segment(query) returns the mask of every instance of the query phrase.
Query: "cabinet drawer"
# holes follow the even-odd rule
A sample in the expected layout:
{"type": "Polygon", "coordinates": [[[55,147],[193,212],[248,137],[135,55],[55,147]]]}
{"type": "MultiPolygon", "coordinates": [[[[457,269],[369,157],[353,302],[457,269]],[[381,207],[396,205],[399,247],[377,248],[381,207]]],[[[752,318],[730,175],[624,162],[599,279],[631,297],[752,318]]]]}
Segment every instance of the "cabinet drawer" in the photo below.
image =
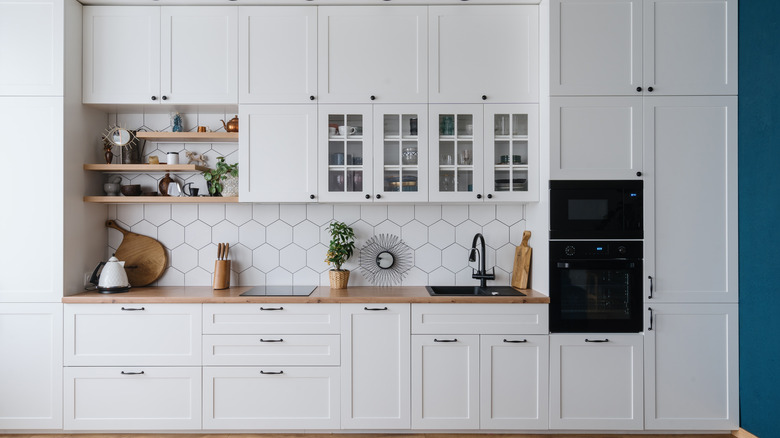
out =
{"type": "Polygon", "coordinates": [[[203,429],[338,429],[340,422],[339,406],[340,368],[334,367],[203,367],[204,394],[203,407],[203,429]]]}
{"type": "Polygon", "coordinates": [[[64,362],[66,366],[110,366],[201,365],[201,304],[64,304],[64,341],[65,349],[64,362]]]}
{"type": "Polygon", "coordinates": [[[340,335],[203,335],[203,365],[340,365],[340,335]]]}
{"type": "Polygon", "coordinates": [[[547,304],[412,304],[412,334],[548,334],[548,311],[547,304]]]}
{"type": "Polygon", "coordinates": [[[156,430],[201,429],[201,367],[66,367],[64,373],[65,386],[64,392],[65,430],[156,430]]]}
{"type": "Polygon", "coordinates": [[[203,304],[203,333],[209,334],[338,334],[340,330],[340,309],[339,304],[259,304],[203,304]]]}

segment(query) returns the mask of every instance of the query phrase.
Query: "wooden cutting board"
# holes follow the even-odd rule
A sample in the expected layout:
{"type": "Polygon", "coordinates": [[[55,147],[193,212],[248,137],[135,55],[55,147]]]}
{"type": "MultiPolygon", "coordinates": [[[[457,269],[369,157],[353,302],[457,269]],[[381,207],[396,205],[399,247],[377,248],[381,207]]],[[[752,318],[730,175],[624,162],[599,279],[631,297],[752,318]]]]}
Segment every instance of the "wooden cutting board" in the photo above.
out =
{"type": "Polygon", "coordinates": [[[532,249],[528,246],[528,242],[531,236],[531,232],[526,230],[523,234],[521,245],[516,248],[514,263],[512,274],[511,286],[520,289],[527,289],[529,280],[532,249]]]}
{"type": "Polygon", "coordinates": [[[161,276],[167,266],[167,254],[162,244],[153,238],[128,231],[122,228],[112,220],[107,220],[106,226],[117,230],[123,233],[123,240],[117,249],[115,255],[118,260],[126,262],[124,266],[131,286],[138,287],[149,285],[161,276]]]}

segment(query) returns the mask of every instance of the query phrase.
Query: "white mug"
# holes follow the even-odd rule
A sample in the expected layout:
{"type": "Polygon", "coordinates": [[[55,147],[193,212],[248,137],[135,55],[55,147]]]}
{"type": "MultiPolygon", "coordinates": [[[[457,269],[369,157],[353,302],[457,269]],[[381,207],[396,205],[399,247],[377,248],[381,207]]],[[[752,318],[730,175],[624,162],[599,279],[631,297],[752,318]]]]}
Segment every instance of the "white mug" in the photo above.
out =
{"type": "Polygon", "coordinates": [[[336,128],[334,127],[328,127],[329,135],[332,135],[330,136],[336,135],[336,128]]]}
{"type": "Polygon", "coordinates": [[[172,165],[179,164],[179,153],[177,152],[168,152],[167,155],[167,164],[172,165]]]}
{"type": "Polygon", "coordinates": [[[344,125],[343,126],[339,126],[339,135],[353,135],[357,133],[357,129],[358,128],[344,125]]]}

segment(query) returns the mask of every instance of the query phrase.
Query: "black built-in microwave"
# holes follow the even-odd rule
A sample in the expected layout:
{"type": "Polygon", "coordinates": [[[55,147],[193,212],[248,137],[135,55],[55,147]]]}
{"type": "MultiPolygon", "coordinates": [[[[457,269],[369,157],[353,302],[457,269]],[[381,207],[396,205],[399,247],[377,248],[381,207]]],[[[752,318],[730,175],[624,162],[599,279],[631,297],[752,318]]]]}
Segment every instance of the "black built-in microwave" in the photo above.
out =
{"type": "Polygon", "coordinates": [[[643,180],[550,180],[550,238],[555,239],[643,239],[643,180]]]}

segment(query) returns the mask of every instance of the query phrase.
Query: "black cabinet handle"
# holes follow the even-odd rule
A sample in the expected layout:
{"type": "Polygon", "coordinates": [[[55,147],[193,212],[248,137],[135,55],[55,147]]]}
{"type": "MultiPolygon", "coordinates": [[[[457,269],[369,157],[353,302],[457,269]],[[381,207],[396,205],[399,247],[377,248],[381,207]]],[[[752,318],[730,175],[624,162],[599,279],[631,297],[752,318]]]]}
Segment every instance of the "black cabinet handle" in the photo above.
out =
{"type": "Polygon", "coordinates": [[[493,197],[493,195],[492,194],[488,194],[487,197],[488,199],[492,199],[493,197]]]}
{"type": "Polygon", "coordinates": [[[369,311],[381,311],[388,310],[388,307],[378,308],[374,308],[364,307],[364,310],[369,311]]]}
{"type": "Polygon", "coordinates": [[[487,96],[486,95],[482,95],[481,98],[483,101],[486,100],[487,100],[487,96]]]}
{"type": "Polygon", "coordinates": [[[151,96],[151,100],[155,101],[157,100],[157,96],[151,96]]]}
{"type": "Polygon", "coordinates": [[[637,177],[641,177],[642,176],[642,172],[641,171],[637,171],[636,174],[637,177]]]}
{"type": "Polygon", "coordinates": [[[650,291],[649,289],[650,295],[649,293],[648,299],[652,299],[653,297],[653,288],[654,290],[653,278],[652,276],[648,276],[648,278],[650,281],[650,291]]]}
{"type": "Polygon", "coordinates": [[[136,372],[129,372],[121,371],[121,374],[124,375],[142,375],[146,373],[144,371],[136,372]]]}
{"type": "Polygon", "coordinates": [[[284,309],[284,308],[280,306],[281,307],[261,307],[260,310],[263,311],[279,311],[284,309]]]}
{"type": "Polygon", "coordinates": [[[649,87],[648,88],[648,92],[653,92],[654,90],[655,89],[651,86],[649,87]]]}
{"type": "Polygon", "coordinates": [[[637,92],[641,92],[642,91],[642,87],[637,87],[636,90],[637,92]]]}
{"type": "Polygon", "coordinates": [[[376,100],[376,97],[373,95],[371,95],[370,98],[371,101],[376,100]]]}
{"type": "Polygon", "coordinates": [[[609,340],[605,338],[606,339],[587,339],[586,337],[585,342],[594,343],[602,343],[609,342],[609,340]]]}
{"type": "Polygon", "coordinates": [[[312,101],[316,100],[315,99],[315,96],[311,95],[310,97],[309,95],[309,99],[312,101]]]}
{"type": "Polygon", "coordinates": [[[650,307],[648,307],[648,309],[650,313],[650,324],[648,330],[652,331],[653,329],[653,309],[650,307]]]}
{"type": "Polygon", "coordinates": [[[276,339],[265,339],[261,338],[260,341],[260,342],[267,343],[274,343],[283,342],[283,340],[282,338],[276,339]]]}
{"type": "Polygon", "coordinates": [[[453,338],[455,339],[434,339],[434,342],[448,343],[451,342],[457,342],[457,338],[453,338]]]}
{"type": "Polygon", "coordinates": [[[381,199],[381,194],[377,194],[376,196],[375,194],[376,199],[381,199]]]}
{"type": "Polygon", "coordinates": [[[260,374],[267,375],[277,375],[285,373],[282,371],[269,372],[261,370],[260,373],[260,374]]]}
{"type": "Polygon", "coordinates": [[[121,307],[121,310],[124,311],[144,311],[145,309],[145,307],[135,308],[129,308],[121,307]]]}
{"type": "Polygon", "coordinates": [[[477,199],[482,199],[482,195],[480,194],[478,194],[476,195],[477,199]]]}
{"type": "Polygon", "coordinates": [[[315,199],[315,195],[313,194],[312,194],[308,197],[311,199],[315,199]]]}
{"type": "Polygon", "coordinates": [[[164,95],[162,96],[162,100],[168,100],[168,97],[164,95]]]}
{"type": "Polygon", "coordinates": [[[365,197],[365,199],[370,199],[371,195],[370,197],[370,194],[366,194],[365,197]]]}
{"type": "Polygon", "coordinates": [[[503,339],[503,342],[506,343],[526,343],[528,342],[527,339],[519,340],[511,340],[503,339]]]}

